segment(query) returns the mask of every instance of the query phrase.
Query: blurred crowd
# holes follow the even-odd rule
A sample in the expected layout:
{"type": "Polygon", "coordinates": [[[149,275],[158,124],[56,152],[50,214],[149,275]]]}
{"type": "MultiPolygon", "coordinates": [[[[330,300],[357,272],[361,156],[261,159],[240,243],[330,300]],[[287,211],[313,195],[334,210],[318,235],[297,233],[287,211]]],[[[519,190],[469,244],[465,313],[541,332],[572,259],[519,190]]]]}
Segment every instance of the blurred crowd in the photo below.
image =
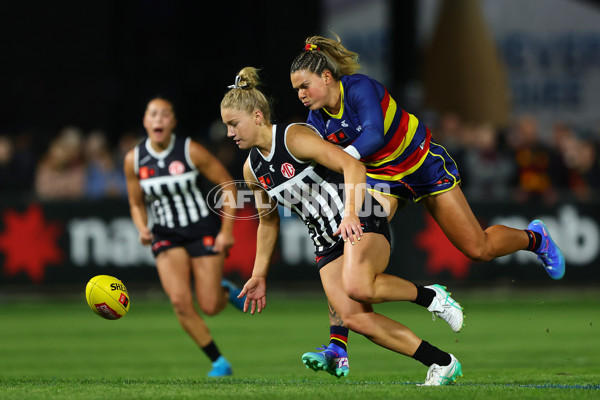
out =
{"type": "Polygon", "coordinates": [[[533,115],[525,115],[515,119],[509,127],[500,130],[486,124],[476,125],[462,123],[456,115],[448,114],[440,117],[431,129],[434,140],[446,147],[457,163],[460,171],[466,196],[472,200],[510,200],[518,202],[541,201],[548,204],[552,204],[558,201],[576,201],[589,202],[600,201],[600,130],[593,132],[587,132],[560,121],[554,122],[549,132],[541,132],[539,121],[533,115]]]}
{"type": "Polygon", "coordinates": [[[131,132],[121,136],[116,145],[112,145],[103,131],[97,130],[86,133],[77,126],[68,126],[61,129],[42,149],[35,145],[34,135],[27,133],[16,135],[0,135],[0,189],[3,194],[22,195],[32,195],[41,200],[69,200],[85,198],[98,199],[126,196],[126,185],[123,170],[123,161],[125,154],[141,139],[131,132]]]}
{"type": "MultiPolygon", "coordinates": [[[[560,201],[600,202],[600,132],[581,132],[565,123],[556,122],[550,132],[541,132],[537,119],[528,115],[517,118],[508,128],[500,130],[486,124],[476,125],[463,123],[457,115],[448,114],[435,118],[430,124],[433,139],[445,147],[457,163],[462,177],[462,186],[468,198],[475,201],[506,200],[521,202],[540,201],[551,204],[560,201]]],[[[33,196],[42,201],[84,199],[126,198],[127,194],[122,162],[126,153],[144,138],[139,132],[124,133],[112,144],[102,130],[86,132],[75,126],[66,126],[41,148],[35,146],[32,136],[27,134],[0,134],[0,193],[33,196]]],[[[241,167],[244,157],[226,137],[222,124],[215,123],[200,137],[192,137],[206,146],[226,165],[235,179],[241,179],[241,167]]]]}

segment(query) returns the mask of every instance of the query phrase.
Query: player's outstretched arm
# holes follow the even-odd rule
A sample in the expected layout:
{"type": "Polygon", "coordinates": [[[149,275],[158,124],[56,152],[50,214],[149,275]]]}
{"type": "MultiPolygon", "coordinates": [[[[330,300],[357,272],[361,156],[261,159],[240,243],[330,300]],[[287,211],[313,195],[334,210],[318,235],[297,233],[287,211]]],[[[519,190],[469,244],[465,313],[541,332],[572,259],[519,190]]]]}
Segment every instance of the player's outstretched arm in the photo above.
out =
{"type": "Polygon", "coordinates": [[[262,188],[252,173],[247,160],[244,167],[244,177],[249,188],[253,191],[255,198],[255,205],[260,216],[259,225],[257,231],[257,245],[255,261],[252,276],[244,286],[239,296],[240,299],[246,294],[246,299],[244,309],[246,313],[249,307],[252,315],[257,311],[260,313],[266,306],[266,279],[279,234],[279,224],[280,220],[275,203],[262,188]]]}

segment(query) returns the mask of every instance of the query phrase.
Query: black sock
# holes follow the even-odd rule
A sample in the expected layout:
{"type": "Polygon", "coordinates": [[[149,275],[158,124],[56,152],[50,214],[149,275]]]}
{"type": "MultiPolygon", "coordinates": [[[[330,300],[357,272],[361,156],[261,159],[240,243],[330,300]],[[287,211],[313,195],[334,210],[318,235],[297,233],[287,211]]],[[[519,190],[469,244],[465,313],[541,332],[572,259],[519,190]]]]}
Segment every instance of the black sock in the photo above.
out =
{"type": "Polygon", "coordinates": [[[449,354],[441,350],[427,342],[424,339],[418,348],[412,358],[422,363],[428,367],[435,363],[440,366],[445,366],[450,364],[451,358],[449,354]]]}
{"type": "Polygon", "coordinates": [[[347,345],[349,329],[345,327],[341,326],[330,326],[330,344],[334,344],[343,349],[347,351],[347,345]]]}
{"type": "Polygon", "coordinates": [[[220,356],[221,354],[213,340],[207,345],[203,347],[202,348],[202,349],[212,362],[216,361],[220,356]]]}
{"type": "Polygon", "coordinates": [[[421,285],[415,285],[417,288],[417,296],[413,303],[417,304],[426,308],[430,306],[436,294],[434,290],[427,288],[421,285]]]}
{"type": "Polygon", "coordinates": [[[528,246],[526,250],[528,250],[534,252],[538,250],[540,246],[542,241],[542,237],[540,233],[532,231],[533,230],[523,230],[527,233],[529,241],[529,242],[528,246]]]}

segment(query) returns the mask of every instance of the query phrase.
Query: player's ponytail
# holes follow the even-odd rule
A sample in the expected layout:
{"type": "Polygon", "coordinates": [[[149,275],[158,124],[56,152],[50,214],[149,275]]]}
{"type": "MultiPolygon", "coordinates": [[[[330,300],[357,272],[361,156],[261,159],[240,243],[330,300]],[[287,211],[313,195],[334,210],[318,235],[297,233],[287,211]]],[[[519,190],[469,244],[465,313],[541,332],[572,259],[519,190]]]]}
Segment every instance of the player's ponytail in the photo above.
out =
{"type": "Polygon", "coordinates": [[[342,45],[339,36],[335,35],[337,40],[316,36],[308,37],[305,41],[305,46],[303,50],[294,60],[291,65],[290,74],[300,70],[306,70],[321,75],[324,70],[329,70],[332,74],[334,78],[339,80],[344,75],[351,75],[357,72],[361,67],[358,61],[358,54],[348,50],[342,45]]]}
{"type": "Polygon", "coordinates": [[[253,67],[248,66],[239,71],[235,78],[234,84],[228,86],[229,91],[225,95],[221,103],[221,108],[233,108],[251,113],[255,110],[260,110],[264,116],[265,120],[271,122],[271,104],[267,98],[258,88],[261,84],[257,69],[253,67]]]}

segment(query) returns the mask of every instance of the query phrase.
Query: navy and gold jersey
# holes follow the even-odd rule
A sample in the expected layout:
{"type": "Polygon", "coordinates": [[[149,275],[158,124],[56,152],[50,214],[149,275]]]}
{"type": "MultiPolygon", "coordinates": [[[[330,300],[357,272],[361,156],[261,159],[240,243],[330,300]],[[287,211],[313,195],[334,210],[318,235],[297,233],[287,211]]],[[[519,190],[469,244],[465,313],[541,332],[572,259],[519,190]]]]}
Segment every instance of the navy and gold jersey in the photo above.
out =
{"type": "Polygon", "coordinates": [[[361,156],[361,161],[367,168],[367,174],[375,176],[383,176],[387,178],[399,178],[420,164],[427,153],[431,136],[429,130],[413,115],[399,108],[384,86],[364,74],[344,75],[340,81],[341,97],[341,108],[338,114],[332,116],[323,109],[310,112],[307,122],[317,128],[323,138],[342,147],[352,144],[361,156]]]}
{"type": "Polygon", "coordinates": [[[399,107],[383,85],[370,77],[361,74],[343,75],[340,81],[341,101],[340,111],[334,116],[323,109],[310,111],[307,122],[315,127],[323,138],[344,148],[351,145],[356,150],[367,170],[367,182],[373,187],[384,185],[390,188],[389,192],[394,196],[408,198],[417,201],[424,196],[450,189],[460,181],[456,167],[448,154],[443,154],[445,166],[439,167],[445,170],[443,174],[428,174],[421,170],[418,175],[413,175],[425,164],[431,164],[430,158],[436,159],[445,151],[431,141],[431,134],[428,128],[413,115],[399,107]],[[449,179],[448,183],[440,186],[437,181],[449,179]]]}

